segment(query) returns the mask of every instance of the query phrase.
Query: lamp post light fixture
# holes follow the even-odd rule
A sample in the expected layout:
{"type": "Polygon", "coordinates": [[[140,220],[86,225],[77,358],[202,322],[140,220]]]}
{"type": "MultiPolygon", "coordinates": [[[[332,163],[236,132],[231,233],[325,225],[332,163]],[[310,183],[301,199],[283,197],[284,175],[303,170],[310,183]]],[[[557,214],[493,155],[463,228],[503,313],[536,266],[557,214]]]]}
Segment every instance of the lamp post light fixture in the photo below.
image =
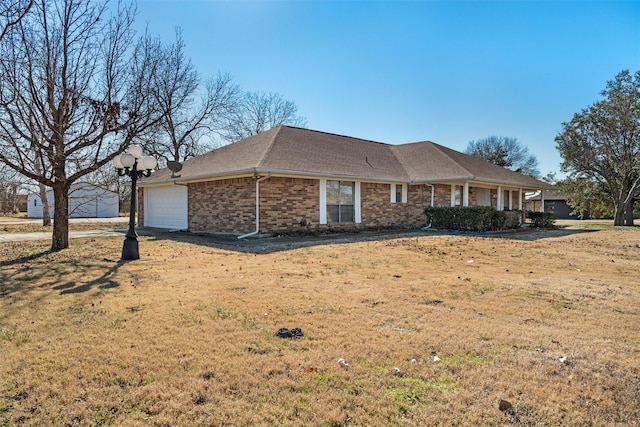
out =
{"type": "Polygon", "coordinates": [[[139,253],[137,235],[135,228],[135,215],[137,204],[137,180],[144,176],[148,177],[157,164],[157,160],[153,157],[149,156],[143,156],[143,151],[141,146],[137,145],[130,145],[126,153],[116,156],[113,160],[113,164],[117,170],[119,176],[127,176],[131,177],[132,183],[130,211],[129,228],[123,245],[122,256],[121,260],[136,260],[140,258],[139,253]]]}

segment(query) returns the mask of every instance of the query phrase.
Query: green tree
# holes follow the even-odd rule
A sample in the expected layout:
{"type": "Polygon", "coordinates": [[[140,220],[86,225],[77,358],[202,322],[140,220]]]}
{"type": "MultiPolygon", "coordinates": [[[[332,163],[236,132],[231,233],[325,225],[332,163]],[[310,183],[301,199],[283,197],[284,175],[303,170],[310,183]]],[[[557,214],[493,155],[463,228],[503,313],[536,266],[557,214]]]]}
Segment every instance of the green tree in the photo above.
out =
{"type": "Polygon", "coordinates": [[[584,218],[588,215],[591,218],[609,218],[613,217],[614,211],[613,203],[609,194],[603,186],[598,182],[582,177],[573,178],[568,177],[555,183],[557,189],[556,193],[565,198],[567,202],[573,209],[573,213],[577,214],[580,218],[584,218]]]}
{"type": "Polygon", "coordinates": [[[540,176],[538,168],[538,162],[535,156],[529,153],[528,148],[520,143],[517,138],[513,137],[495,136],[490,136],[483,139],[470,141],[465,151],[466,154],[481,158],[499,166],[536,178],[540,176]]]}
{"type": "Polygon", "coordinates": [[[634,201],[640,194],[640,70],[633,75],[627,69],[617,75],[614,80],[607,82],[606,88],[601,94],[604,98],[573,116],[571,121],[562,124],[563,130],[555,139],[558,150],[563,159],[562,170],[569,173],[572,179],[584,178],[599,183],[609,196],[614,206],[614,226],[633,225],[633,209],[634,201]]]}

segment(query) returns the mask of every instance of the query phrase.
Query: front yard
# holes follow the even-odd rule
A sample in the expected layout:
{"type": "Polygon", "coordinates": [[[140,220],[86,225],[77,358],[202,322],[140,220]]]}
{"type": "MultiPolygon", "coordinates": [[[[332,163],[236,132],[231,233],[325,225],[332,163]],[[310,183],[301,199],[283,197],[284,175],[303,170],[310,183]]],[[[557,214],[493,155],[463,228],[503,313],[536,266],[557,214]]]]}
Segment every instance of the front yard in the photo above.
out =
{"type": "Polygon", "coordinates": [[[414,236],[273,250],[263,254],[236,251],[208,244],[206,238],[185,240],[170,235],[140,238],[141,261],[118,263],[123,238],[73,239],[71,249],[48,254],[49,242],[4,244],[0,250],[0,426],[79,425],[112,426],[289,425],[637,425],[640,413],[640,229],[570,230],[557,234],[526,232],[485,237],[442,235],[414,236]],[[294,340],[274,337],[279,328],[300,328],[304,336],[294,340]]]}

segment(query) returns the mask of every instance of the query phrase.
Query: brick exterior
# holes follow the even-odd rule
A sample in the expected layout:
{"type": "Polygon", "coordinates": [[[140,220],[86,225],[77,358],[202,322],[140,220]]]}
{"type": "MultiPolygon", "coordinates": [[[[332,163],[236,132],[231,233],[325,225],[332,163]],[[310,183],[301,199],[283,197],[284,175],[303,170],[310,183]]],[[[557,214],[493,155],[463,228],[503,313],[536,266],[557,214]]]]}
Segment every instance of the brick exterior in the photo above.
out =
{"type": "MultiPolygon", "coordinates": [[[[320,229],[342,229],[384,227],[391,223],[400,227],[413,226],[424,226],[425,220],[423,211],[425,207],[430,206],[432,186],[428,185],[407,185],[407,203],[397,202],[391,204],[390,197],[391,185],[386,183],[376,183],[362,182],[360,187],[361,195],[361,223],[333,224],[319,225],[320,180],[315,179],[271,177],[260,182],[260,233],[291,232],[320,229]]],[[[202,231],[237,234],[249,233],[255,231],[255,179],[250,177],[193,183],[188,185],[188,219],[189,229],[194,232],[202,231]]],[[[435,206],[451,206],[451,186],[447,184],[436,184],[432,187],[435,192],[434,202],[435,206]]],[[[143,204],[144,188],[139,190],[139,223],[143,226],[143,204]]],[[[477,188],[469,187],[469,206],[477,205],[477,188]]],[[[495,208],[496,190],[491,189],[492,204],[495,208]]]]}
{"type": "Polygon", "coordinates": [[[255,180],[249,177],[243,178],[230,179],[192,183],[188,185],[188,222],[190,231],[213,231],[223,233],[247,233],[255,230],[255,180]]]}
{"type": "MultiPolygon", "coordinates": [[[[390,203],[390,184],[370,183],[361,183],[361,223],[333,224],[319,225],[319,211],[320,187],[318,179],[272,177],[260,182],[260,233],[290,232],[329,228],[336,229],[365,228],[385,226],[390,222],[400,226],[420,226],[425,224],[423,209],[431,203],[431,187],[423,185],[409,185],[407,195],[408,203],[390,203]]],[[[226,233],[247,233],[255,231],[255,179],[247,177],[243,178],[203,182],[189,184],[188,194],[189,212],[189,229],[194,232],[203,231],[226,233]]]]}
{"type": "Polygon", "coordinates": [[[434,206],[451,206],[451,186],[442,184],[435,184],[434,187],[435,195],[434,206]]]}
{"type": "Polygon", "coordinates": [[[260,230],[267,233],[290,231],[298,231],[312,227],[319,225],[319,211],[318,204],[320,195],[319,180],[315,179],[308,179],[273,177],[260,182],[260,230]]]}
{"type": "Polygon", "coordinates": [[[359,227],[375,227],[386,226],[390,223],[400,226],[424,226],[425,222],[425,217],[423,211],[424,207],[429,206],[431,198],[431,187],[423,185],[409,185],[407,189],[407,204],[400,201],[391,204],[390,197],[391,185],[378,183],[361,183],[361,212],[362,222],[359,227]]]}

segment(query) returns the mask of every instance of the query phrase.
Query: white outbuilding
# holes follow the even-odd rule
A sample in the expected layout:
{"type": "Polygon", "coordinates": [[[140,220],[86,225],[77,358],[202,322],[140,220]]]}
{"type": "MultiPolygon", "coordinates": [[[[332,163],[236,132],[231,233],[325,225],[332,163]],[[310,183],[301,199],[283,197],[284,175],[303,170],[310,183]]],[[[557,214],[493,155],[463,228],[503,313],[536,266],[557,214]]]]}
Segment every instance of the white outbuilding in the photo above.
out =
{"type": "MultiPolygon", "coordinates": [[[[105,218],[118,217],[119,213],[119,201],[117,193],[89,183],[77,183],[72,185],[69,194],[69,218],[105,218]]],[[[29,193],[28,198],[27,213],[29,218],[42,218],[43,214],[43,210],[42,201],[38,193],[29,193]]],[[[46,192],[49,205],[51,218],[54,218],[54,198],[52,189],[46,192]]]]}

